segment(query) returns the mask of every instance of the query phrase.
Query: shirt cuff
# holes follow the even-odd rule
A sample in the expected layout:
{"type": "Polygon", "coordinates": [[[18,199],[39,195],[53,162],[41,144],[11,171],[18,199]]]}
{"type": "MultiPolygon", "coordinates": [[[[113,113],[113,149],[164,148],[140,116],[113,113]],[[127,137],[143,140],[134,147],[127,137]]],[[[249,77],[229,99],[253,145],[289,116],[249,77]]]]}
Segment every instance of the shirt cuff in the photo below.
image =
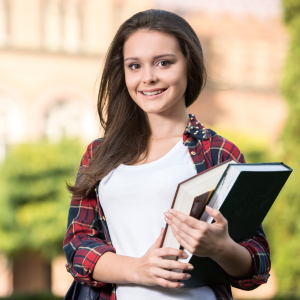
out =
{"type": "Polygon", "coordinates": [[[251,278],[241,279],[234,278],[226,273],[227,278],[232,286],[241,289],[248,290],[252,290],[265,283],[268,281],[270,268],[270,261],[269,256],[264,248],[255,240],[251,239],[240,243],[239,244],[244,247],[248,250],[251,256],[252,260],[253,271],[253,275],[251,278]]]}
{"type": "Polygon", "coordinates": [[[87,286],[97,287],[101,287],[107,284],[107,283],[94,280],[91,275],[99,258],[106,252],[110,251],[111,252],[116,253],[116,248],[106,245],[102,245],[94,247],[89,247],[89,245],[82,245],[87,243],[85,241],[77,250],[74,257],[72,266],[70,263],[65,265],[67,270],[74,278],[74,280],[79,282],[87,286]]]}

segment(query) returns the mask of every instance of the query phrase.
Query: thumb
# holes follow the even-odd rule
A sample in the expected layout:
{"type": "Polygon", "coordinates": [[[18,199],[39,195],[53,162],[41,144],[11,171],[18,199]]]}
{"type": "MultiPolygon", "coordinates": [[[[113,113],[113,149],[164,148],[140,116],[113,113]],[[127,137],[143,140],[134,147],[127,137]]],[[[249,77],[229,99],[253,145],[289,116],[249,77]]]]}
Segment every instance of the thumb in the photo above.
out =
{"type": "Polygon", "coordinates": [[[212,208],[206,205],[206,210],[209,215],[213,217],[216,222],[217,223],[221,224],[225,224],[227,221],[224,217],[219,210],[215,209],[212,208]]]}
{"type": "Polygon", "coordinates": [[[161,243],[163,238],[164,230],[164,229],[162,226],[160,234],[158,238],[155,242],[151,247],[151,249],[160,248],[161,243]]]}

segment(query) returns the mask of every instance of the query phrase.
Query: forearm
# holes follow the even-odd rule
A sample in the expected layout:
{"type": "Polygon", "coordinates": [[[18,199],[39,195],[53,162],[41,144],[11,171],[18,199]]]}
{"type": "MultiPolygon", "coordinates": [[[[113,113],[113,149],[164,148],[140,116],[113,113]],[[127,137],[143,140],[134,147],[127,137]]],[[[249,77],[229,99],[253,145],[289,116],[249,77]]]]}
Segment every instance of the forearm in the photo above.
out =
{"type": "Polygon", "coordinates": [[[223,268],[226,273],[233,277],[242,279],[252,277],[253,275],[253,271],[251,254],[249,252],[246,248],[236,243],[230,238],[226,244],[212,258],[223,268]]]}
{"type": "Polygon", "coordinates": [[[136,258],[131,257],[127,256],[119,255],[109,251],[107,251],[101,256],[97,262],[93,271],[92,276],[94,280],[103,282],[108,283],[125,284],[130,283],[134,283],[133,276],[133,266],[136,262],[136,258]]]}

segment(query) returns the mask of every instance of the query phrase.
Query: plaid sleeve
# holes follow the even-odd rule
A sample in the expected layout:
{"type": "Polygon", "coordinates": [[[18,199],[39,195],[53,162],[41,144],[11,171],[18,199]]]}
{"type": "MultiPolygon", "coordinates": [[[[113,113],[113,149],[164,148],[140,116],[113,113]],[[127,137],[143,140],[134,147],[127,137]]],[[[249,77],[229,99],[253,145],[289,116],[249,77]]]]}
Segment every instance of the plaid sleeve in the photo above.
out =
{"type": "Polygon", "coordinates": [[[241,245],[247,249],[251,255],[252,259],[252,264],[254,276],[251,278],[241,280],[235,279],[227,274],[227,278],[228,278],[232,286],[241,289],[248,290],[252,290],[264,283],[266,283],[270,275],[269,274],[271,266],[270,251],[269,245],[264,232],[261,224],[255,235],[253,239],[249,239],[239,243],[241,245]]]}
{"type": "MultiPolygon", "coordinates": [[[[245,279],[241,280],[235,279],[227,274],[227,276],[232,286],[241,289],[248,290],[252,290],[256,288],[260,285],[267,282],[271,266],[270,253],[270,249],[269,245],[261,224],[253,239],[249,239],[239,243],[241,245],[247,249],[251,255],[252,259],[253,273],[254,274],[252,278],[245,279]]],[[[244,155],[241,152],[233,143],[220,136],[217,135],[212,138],[211,145],[211,153],[213,161],[217,164],[221,162],[225,161],[231,158],[235,159],[241,163],[245,163],[244,155]]]]}
{"type": "MultiPolygon", "coordinates": [[[[67,269],[74,278],[75,281],[78,281],[88,286],[101,287],[107,283],[96,281],[90,276],[98,260],[105,252],[110,251],[116,253],[115,248],[111,246],[106,242],[104,233],[101,222],[99,218],[98,211],[99,207],[97,201],[96,193],[93,192],[87,197],[79,199],[72,197],[69,210],[67,230],[63,243],[63,248],[65,252],[68,263],[66,265],[67,269]]],[[[97,140],[88,146],[87,150],[81,161],[79,169],[83,169],[87,167],[95,147],[101,143],[97,140]]],[[[77,180],[79,179],[79,175],[77,175],[77,180]]]]}

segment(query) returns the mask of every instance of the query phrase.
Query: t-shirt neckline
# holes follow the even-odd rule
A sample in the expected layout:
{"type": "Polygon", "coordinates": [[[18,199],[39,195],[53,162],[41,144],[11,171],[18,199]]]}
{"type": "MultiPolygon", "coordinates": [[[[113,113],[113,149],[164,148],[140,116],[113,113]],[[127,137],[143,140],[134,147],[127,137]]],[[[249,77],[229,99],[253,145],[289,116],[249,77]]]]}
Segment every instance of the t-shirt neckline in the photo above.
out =
{"type": "Polygon", "coordinates": [[[146,168],[151,167],[162,162],[168,158],[183,142],[183,137],[181,137],[181,139],[176,143],[172,149],[163,156],[157,160],[154,161],[149,163],[137,165],[128,165],[120,164],[119,167],[120,169],[120,167],[124,169],[138,170],[146,168]]]}

